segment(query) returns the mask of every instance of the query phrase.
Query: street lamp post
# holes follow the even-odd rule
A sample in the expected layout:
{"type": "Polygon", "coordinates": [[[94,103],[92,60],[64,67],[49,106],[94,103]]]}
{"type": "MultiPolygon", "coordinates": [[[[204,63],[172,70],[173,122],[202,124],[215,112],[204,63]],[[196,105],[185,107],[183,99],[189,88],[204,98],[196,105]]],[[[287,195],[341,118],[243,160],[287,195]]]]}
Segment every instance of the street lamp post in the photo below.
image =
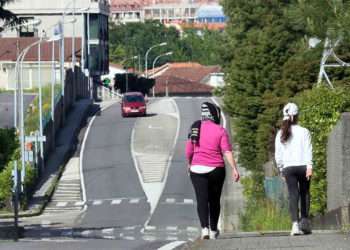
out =
{"type": "MultiPolygon", "coordinates": [[[[154,59],[152,67],[152,72],[154,76],[154,71],[156,62],[160,59],[159,58],[166,56],[169,56],[173,54],[173,52],[171,51],[166,53],[165,53],[158,56],[154,59]]],[[[154,98],[155,96],[155,87],[154,85],[152,89],[153,95],[154,98]]]]}
{"type": "Polygon", "coordinates": [[[168,43],[164,42],[153,46],[148,49],[145,55],[145,75],[147,79],[148,76],[148,55],[151,50],[157,47],[160,47],[168,45],[166,44],[168,43]]]}
{"type": "Polygon", "coordinates": [[[165,56],[169,56],[173,54],[172,50],[171,52],[168,52],[160,55],[155,58],[152,65],[152,73],[154,74],[155,65],[160,58],[165,56]]]}

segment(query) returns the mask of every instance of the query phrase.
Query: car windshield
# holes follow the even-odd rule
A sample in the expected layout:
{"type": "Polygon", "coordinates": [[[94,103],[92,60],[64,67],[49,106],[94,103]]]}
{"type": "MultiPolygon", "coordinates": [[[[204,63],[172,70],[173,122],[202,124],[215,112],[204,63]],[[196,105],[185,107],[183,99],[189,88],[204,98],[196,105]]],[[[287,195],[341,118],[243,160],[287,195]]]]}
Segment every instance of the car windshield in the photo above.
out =
{"type": "Polygon", "coordinates": [[[137,95],[133,96],[125,96],[125,102],[144,102],[144,100],[143,96],[137,95]]]}

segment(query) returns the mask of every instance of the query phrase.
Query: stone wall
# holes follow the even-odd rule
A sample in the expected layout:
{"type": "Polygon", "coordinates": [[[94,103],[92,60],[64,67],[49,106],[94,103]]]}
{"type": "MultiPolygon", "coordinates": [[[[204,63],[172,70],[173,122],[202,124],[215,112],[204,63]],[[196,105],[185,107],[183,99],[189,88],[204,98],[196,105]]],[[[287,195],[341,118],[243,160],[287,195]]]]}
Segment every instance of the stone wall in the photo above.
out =
{"type": "Polygon", "coordinates": [[[317,216],[313,221],[314,227],[322,229],[342,229],[347,228],[350,224],[350,113],[343,113],[340,120],[329,135],[327,147],[327,212],[323,215],[317,216]]]}
{"type": "Polygon", "coordinates": [[[350,203],[350,113],[344,113],[339,121],[329,136],[327,148],[327,184],[328,182],[327,191],[327,210],[330,211],[338,208],[344,206],[348,206],[350,203]]]}

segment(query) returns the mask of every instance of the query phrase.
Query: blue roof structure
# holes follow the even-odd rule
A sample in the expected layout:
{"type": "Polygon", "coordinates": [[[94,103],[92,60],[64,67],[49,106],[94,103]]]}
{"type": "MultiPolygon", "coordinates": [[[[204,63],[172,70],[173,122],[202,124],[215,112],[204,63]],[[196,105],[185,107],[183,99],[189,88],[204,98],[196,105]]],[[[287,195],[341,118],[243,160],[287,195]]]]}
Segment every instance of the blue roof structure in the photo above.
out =
{"type": "Polygon", "coordinates": [[[223,10],[223,7],[219,5],[203,5],[197,10],[196,17],[196,21],[200,22],[213,23],[223,23],[226,21],[226,17],[223,10]]]}

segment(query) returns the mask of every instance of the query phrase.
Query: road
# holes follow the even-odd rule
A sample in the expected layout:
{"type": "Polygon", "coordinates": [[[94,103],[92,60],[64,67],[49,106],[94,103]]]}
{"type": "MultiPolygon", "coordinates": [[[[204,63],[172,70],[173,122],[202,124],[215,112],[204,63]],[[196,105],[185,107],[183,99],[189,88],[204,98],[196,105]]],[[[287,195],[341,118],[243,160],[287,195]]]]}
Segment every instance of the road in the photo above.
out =
{"type": "Polygon", "coordinates": [[[168,246],[168,250],[187,241],[196,239],[199,235],[199,223],[196,213],[194,192],[187,173],[184,155],[184,146],[190,124],[195,120],[200,118],[200,104],[209,99],[205,98],[169,98],[152,100],[149,104],[148,116],[138,118],[122,118],[120,112],[120,104],[116,103],[97,115],[87,130],[87,136],[82,148],[82,190],[85,206],[79,216],[71,219],[70,226],[56,228],[48,226],[47,230],[51,233],[42,233],[37,237],[38,231],[27,231],[26,238],[17,243],[2,243],[1,249],[154,249],[168,246]]]}

